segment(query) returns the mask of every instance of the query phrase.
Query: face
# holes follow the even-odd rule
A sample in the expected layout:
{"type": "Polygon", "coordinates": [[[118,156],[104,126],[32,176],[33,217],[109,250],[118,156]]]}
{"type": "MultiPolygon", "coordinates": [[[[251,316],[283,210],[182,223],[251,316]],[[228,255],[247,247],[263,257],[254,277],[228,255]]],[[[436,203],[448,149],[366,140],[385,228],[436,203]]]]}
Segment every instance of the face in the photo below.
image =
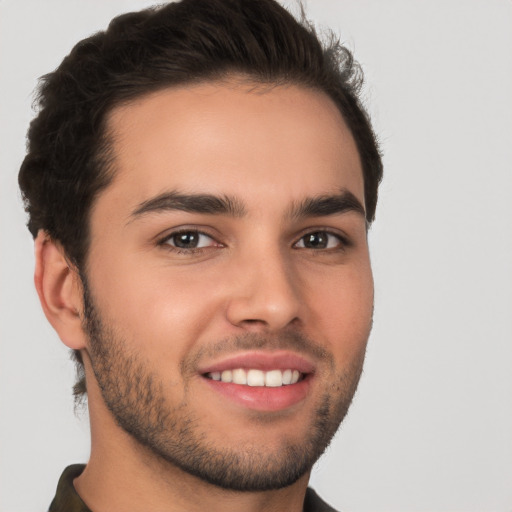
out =
{"type": "Polygon", "coordinates": [[[260,88],[239,84],[210,84],[161,91],[116,109],[108,120],[115,151],[115,178],[97,200],[91,213],[91,240],[84,295],[89,358],[105,404],[120,426],[157,458],[221,487],[242,490],[262,490],[287,486],[309,471],[329,442],[347,410],[359,379],[371,323],[373,290],[367,242],[362,171],[355,143],[334,104],[322,93],[293,86],[260,88]]]}

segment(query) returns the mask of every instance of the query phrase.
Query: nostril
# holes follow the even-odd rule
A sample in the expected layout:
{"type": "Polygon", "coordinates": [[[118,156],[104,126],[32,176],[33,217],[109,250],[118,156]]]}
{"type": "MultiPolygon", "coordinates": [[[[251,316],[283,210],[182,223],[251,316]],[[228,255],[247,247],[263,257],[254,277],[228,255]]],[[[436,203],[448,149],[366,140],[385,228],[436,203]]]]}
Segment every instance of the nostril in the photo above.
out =
{"type": "Polygon", "coordinates": [[[248,318],[250,319],[245,319],[238,323],[238,326],[244,328],[249,331],[255,332],[264,331],[268,330],[269,325],[266,321],[259,319],[254,319],[248,318]]]}

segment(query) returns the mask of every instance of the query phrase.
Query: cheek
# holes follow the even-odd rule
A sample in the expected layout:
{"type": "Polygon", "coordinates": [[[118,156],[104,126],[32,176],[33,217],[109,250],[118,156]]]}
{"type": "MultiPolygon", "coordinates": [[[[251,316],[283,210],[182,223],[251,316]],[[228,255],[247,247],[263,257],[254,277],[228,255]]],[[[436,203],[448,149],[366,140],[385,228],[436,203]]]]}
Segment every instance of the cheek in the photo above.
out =
{"type": "Polygon", "coordinates": [[[371,327],[373,311],[373,281],[370,264],[355,268],[347,268],[323,281],[323,286],[314,286],[315,291],[309,294],[310,298],[310,307],[314,319],[311,326],[316,330],[311,334],[319,341],[326,344],[337,360],[345,363],[359,357],[364,352],[371,327]]]}
{"type": "Polygon", "coordinates": [[[132,261],[128,259],[111,265],[104,261],[104,265],[96,272],[93,287],[95,300],[105,320],[115,327],[124,340],[136,350],[144,349],[144,355],[156,362],[166,360],[180,361],[211,321],[216,309],[215,287],[204,287],[205,280],[191,277],[190,269],[171,269],[163,265],[144,264],[136,259],[132,261]]]}

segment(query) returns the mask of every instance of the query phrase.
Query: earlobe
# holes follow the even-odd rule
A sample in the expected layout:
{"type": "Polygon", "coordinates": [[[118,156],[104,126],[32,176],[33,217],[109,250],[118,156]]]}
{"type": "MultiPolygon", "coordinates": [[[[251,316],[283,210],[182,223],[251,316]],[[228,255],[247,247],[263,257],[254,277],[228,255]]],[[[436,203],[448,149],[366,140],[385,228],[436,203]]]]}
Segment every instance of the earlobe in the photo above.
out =
{"type": "Polygon", "coordinates": [[[86,339],[82,327],[81,311],[83,310],[81,283],[78,273],[67,261],[63,248],[49,237],[46,232],[40,230],[35,241],[35,267],[34,282],[44,312],[48,320],[56,331],[64,344],[73,349],[80,350],[86,346],[86,339]]]}

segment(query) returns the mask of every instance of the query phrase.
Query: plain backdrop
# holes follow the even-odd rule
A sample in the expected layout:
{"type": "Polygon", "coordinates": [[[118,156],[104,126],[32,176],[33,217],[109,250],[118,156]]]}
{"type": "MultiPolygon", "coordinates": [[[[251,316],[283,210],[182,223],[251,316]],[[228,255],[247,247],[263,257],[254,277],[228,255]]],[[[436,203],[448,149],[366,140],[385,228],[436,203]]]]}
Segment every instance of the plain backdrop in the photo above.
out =
{"type": "MultiPolygon", "coordinates": [[[[348,511],[464,511],[512,511],[512,383],[511,302],[512,24],[512,2],[506,0],[312,0],[306,3],[310,19],[335,30],[360,61],[366,73],[365,99],[383,145],[385,170],[376,222],[369,233],[376,285],[375,322],[361,385],[345,423],[313,474],[311,483],[332,506],[348,511]]],[[[67,352],[43,317],[32,283],[33,247],[17,187],[17,172],[24,156],[25,134],[33,113],[31,105],[38,77],[55,68],[78,40],[106,27],[113,15],[151,5],[149,1],[123,0],[0,0],[0,352],[0,512],[23,512],[47,510],[61,472],[67,464],[87,461],[89,446],[87,414],[74,415],[71,388],[75,376],[67,352]]]]}

